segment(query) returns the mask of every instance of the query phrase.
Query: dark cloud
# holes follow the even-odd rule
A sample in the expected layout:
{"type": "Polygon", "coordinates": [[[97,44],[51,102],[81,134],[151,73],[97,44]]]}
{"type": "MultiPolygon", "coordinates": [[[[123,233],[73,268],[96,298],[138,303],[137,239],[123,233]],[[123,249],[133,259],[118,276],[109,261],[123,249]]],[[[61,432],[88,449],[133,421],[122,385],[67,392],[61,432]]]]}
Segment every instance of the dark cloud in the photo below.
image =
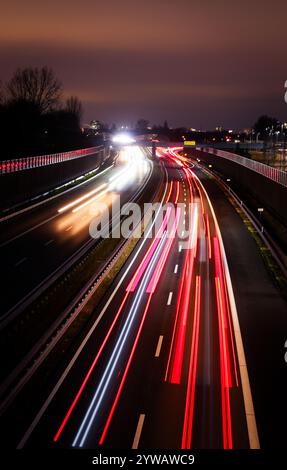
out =
{"type": "Polygon", "coordinates": [[[221,123],[227,126],[234,127],[251,124],[260,113],[270,113],[284,119],[287,110],[284,101],[284,84],[287,77],[286,63],[287,43],[284,15],[287,11],[286,2],[272,1],[272,7],[265,1],[240,2],[181,0],[176,1],[150,0],[143,2],[136,1],[110,2],[106,3],[85,1],[77,4],[53,1],[43,7],[31,1],[20,4],[18,15],[7,9],[7,20],[0,32],[0,58],[1,78],[5,80],[17,66],[46,64],[53,67],[58,76],[63,80],[67,94],[77,94],[85,104],[85,119],[97,118],[111,122],[133,122],[142,115],[152,122],[161,122],[166,118],[171,124],[209,127],[221,123]],[[14,28],[9,28],[14,14],[14,28]]]}

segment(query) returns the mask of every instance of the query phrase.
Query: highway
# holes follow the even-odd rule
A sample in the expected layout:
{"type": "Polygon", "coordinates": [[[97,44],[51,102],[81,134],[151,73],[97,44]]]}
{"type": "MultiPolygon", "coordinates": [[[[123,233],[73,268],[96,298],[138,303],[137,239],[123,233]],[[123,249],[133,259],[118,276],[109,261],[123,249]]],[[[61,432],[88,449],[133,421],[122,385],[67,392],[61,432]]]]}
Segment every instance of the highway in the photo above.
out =
{"type": "Polygon", "coordinates": [[[96,310],[82,336],[49,379],[49,387],[42,386],[40,405],[34,408],[27,397],[20,401],[20,406],[32,410],[22,419],[12,406],[12,425],[17,415],[17,427],[11,427],[11,413],[3,416],[11,429],[6,436],[7,444],[20,448],[177,449],[233,449],[269,447],[277,447],[285,438],[280,434],[285,418],[279,411],[284,405],[284,380],[279,376],[284,367],[283,360],[272,363],[272,357],[279,361],[278,351],[286,326],[286,302],[278,295],[265,269],[255,244],[243,222],[219,187],[200,167],[181,157],[177,149],[158,149],[158,156],[165,176],[161,201],[141,238],[96,310]],[[267,340],[265,349],[260,342],[260,334],[268,338],[268,330],[272,325],[272,340],[267,340]],[[276,306],[276,328],[272,322],[272,305],[276,306]],[[258,295],[258,284],[267,295],[258,295]],[[272,437],[269,432],[271,424],[274,428],[272,437]],[[235,243],[239,236],[242,244],[235,243]],[[272,386],[275,377],[277,388],[272,386]]]}
{"type": "MultiPolygon", "coordinates": [[[[241,372],[245,359],[240,344],[241,337],[236,325],[237,316],[220,231],[208,196],[191,168],[180,161],[173,152],[162,156],[167,174],[162,203],[173,203],[166,207],[161,223],[154,231],[152,239],[148,234],[142,239],[115,282],[97,318],[61,376],[54,392],[48,398],[36,420],[20,440],[19,445],[69,447],[154,448],[245,448],[259,446],[255,420],[249,415],[247,426],[246,413],[251,413],[244,403],[251,399],[248,378],[242,389],[241,372]],[[183,233],[185,220],[189,235],[183,233]]],[[[154,228],[151,221],[150,232],[154,228]]]]}
{"type": "Polygon", "coordinates": [[[135,146],[134,150],[135,162],[138,162],[138,167],[132,166],[130,153],[127,158],[122,151],[115,164],[111,163],[102,169],[89,181],[76,187],[72,190],[64,193],[31,211],[26,212],[1,223],[0,246],[1,265],[5,267],[5,274],[2,278],[2,288],[5,293],[1,303],[1,316],[7,313],[29,293],[43,282],[82,247],[91,241],[89,233],[89,226],[93,218],[91,207],[93,201],[103,201],[108,198],[112,201],[116,194],[121,194],[122,204],[132,199],[150,175],[150,169],[149,164],[139,149],[135,146]],[[116,186],[120,187],[120,180],[126,181],[118,193],[116,186]]]}

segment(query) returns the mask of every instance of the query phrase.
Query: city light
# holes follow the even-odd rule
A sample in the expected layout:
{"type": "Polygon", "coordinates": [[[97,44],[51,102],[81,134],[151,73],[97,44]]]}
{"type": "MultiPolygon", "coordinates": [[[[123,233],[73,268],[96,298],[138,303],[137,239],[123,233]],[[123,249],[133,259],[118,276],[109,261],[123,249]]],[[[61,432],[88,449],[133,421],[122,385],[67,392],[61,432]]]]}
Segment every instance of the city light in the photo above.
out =
{"type": "Polygon", "coordinates": [[[135,142],[135,139],[133,138],[129,135],[125,133],[121,133],[113,136],[112,141],[115,143],[124,145],[131,144],[135,142]]]}

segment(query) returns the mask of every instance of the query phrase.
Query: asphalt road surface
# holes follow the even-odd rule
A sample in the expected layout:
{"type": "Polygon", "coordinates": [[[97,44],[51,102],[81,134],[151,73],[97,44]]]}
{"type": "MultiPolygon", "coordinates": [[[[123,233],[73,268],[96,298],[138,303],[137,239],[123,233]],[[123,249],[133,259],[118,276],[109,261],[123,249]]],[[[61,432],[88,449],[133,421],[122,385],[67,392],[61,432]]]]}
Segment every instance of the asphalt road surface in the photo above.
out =
{"type": "Polygon", "coordinates": [[[67,259],[75,254],[83,245],[91,240],[89,233],[89,225],[93,218],[90,204],[84,205],[94,198],[106,202],[109,197],[110,201],[114,194],[120,194],[122,204],[128,202],[139,189],[149,174],[147,159],[137,146],[121,152],[115,164],[101,170],[91,181],[72,190],[38,207],[32,211],[26,212],[14,218],[1,223],[0,246],[0,254],[2,271],[1,288],[6,296],[2,296],[1,309],[1,315],[3,315],[63,264],[67,259]],[[131,160],[133,152],[136,159],[131,160]],[[133,167],[133,161],[137,162],[133,167]]]}
{"type": "Polygon", "coordinates": [[[286,391],[284,380],[284,332],[286,328],[286,302],[280,298],[263,264],[257,247],[242,220],[215,181],[172,150],[159,152],[165,177],[161,207],[157,209],[145,232],[106,295],[80,344],[72,350],[65,366],[57,371],[54,384],[42,401],[42,405],[30,418],[29,423],[14,430],[12,441],[21,448],[132,448],[137,449],[240,448],[277,447],[285,440],[280,431],[286,423],[283,410],[286,391]]]}

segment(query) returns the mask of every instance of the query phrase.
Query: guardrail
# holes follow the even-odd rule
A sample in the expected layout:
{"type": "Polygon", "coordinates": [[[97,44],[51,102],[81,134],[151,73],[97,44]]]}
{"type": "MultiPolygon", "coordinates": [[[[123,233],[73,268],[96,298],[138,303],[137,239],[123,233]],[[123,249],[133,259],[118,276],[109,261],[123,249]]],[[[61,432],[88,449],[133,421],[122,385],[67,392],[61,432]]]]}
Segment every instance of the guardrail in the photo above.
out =
{"type": "Polygon", "coordinates": [[[285,187],[287,187],[287,172],[274,168],[260,162],[235,154],[217,149],[207,147],[199,148],[197,146],[197,150],[201,150],[224,158],[234,162],[243,166],[264,176],[285,187]]]}
{"type": "Polygon", "coordinates": [[[25,157],[17,159],[9,160],[5,160],[0,163],[0,174],[13,173],[19,171],[41,167],[49,165],[63,162],[91,155],[103,149],[103,146],[97,146],[84,149],[80,149],[67,152],[58,153],[31,157],[25,157]]]}

